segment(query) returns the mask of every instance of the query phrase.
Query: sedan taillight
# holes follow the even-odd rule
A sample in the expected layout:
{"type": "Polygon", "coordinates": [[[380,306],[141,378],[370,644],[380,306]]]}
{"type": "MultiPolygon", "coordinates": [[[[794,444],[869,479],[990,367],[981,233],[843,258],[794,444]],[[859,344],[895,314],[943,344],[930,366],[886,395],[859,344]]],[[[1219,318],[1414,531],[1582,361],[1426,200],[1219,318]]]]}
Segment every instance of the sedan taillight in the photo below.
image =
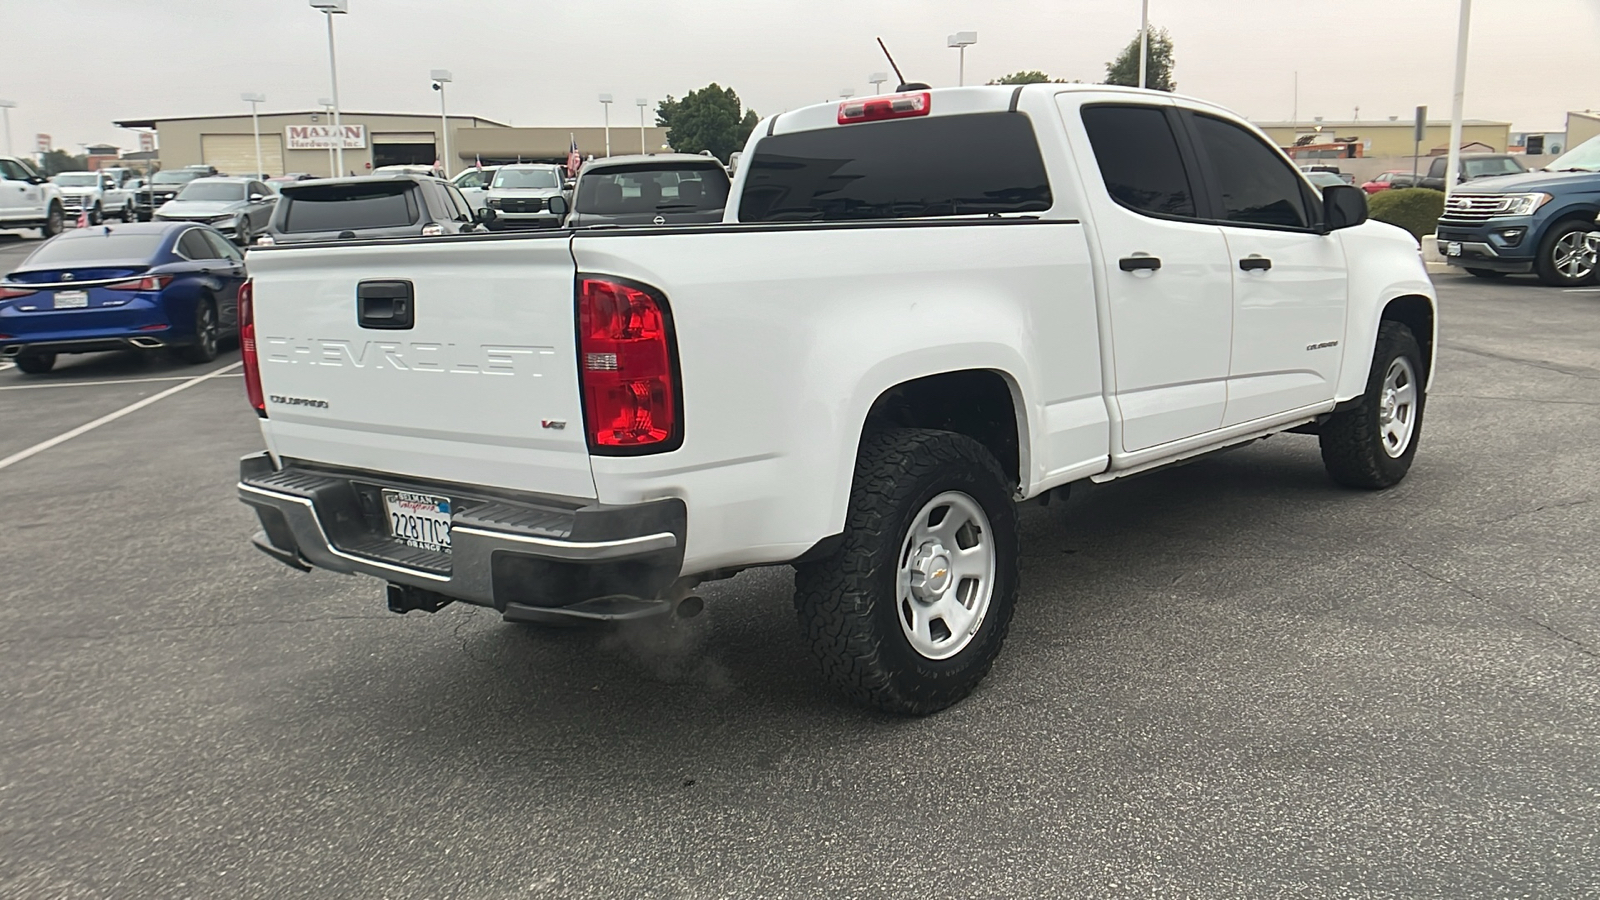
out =
{"type": "Polygon", "coordinates": [[[34,294],[36,291],[28,289],[21,289],[5,286],[0,286],[0,301],[7,300],[34,294]]]}
{"type": "Polygon", "coordinates": [[[172,281],[174,276],[168,275],[154,275],[112,283],[105,285],[106,289],[141,292],[157,292],[162,290],[172,281]]]}

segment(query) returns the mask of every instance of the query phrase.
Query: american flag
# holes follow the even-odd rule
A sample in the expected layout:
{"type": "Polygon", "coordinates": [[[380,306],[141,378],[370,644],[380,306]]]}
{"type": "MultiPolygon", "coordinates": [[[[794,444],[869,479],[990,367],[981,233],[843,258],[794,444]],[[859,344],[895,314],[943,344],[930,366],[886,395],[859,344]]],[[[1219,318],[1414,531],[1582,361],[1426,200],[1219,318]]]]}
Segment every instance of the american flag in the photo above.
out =
{"type": "Polygon", "coordinates": [[[570,143],[566,166],[569,177],[576,177],[582,161],[575,138],[569,132],[569,137],[570,143]]]}

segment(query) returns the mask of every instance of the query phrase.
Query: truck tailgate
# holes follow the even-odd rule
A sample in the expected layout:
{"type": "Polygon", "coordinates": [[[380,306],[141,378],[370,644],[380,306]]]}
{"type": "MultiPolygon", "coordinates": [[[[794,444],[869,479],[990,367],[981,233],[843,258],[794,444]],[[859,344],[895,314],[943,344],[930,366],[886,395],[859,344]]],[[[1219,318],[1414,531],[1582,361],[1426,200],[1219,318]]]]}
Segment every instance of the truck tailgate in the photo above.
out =
{"type": "Polygon", "coordinates": [[[254,284],[256,342],[267,411],[262,430],[273,453],[314,463],[582,499],[596,497],[585,441],[575,346],[574,265],[566,235],[252,250],[248,262],[254,284]]]}

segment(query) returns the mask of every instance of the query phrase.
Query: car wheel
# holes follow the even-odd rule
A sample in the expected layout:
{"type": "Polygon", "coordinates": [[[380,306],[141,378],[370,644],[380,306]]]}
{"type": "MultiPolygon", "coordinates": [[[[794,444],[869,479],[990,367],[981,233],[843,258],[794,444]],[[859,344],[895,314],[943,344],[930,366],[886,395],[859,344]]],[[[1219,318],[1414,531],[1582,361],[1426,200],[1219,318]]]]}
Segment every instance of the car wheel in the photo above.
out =
{"type": "Polygon", "coordinates": [[[1371,489],[1389,488],[1403,479],[1409,470],[1419,444],[1425,401],[1424,359],[1415,337],[1409,328],[1394,320],[1381,321],[1366,390],[1358,406],[1332,415],[1319,430],[1320,451],[1328,474],[1337,482],[1348,487],[1371,489]]]}
{"type": "Polygon", "coordinates": [[[1479,268],[1467,268],[1466,271],[1471,275],[1478,278],[1493,280],[1505,277],[1507,273],[1499,271],[1479,268]]]}
{"type": "Polygon", "coordinates": [[[54,353],[25,353],[16,357],[16,364],[18,369],[27,374],[35,375],[49,373],[52,369],[58,356],[54,353]]]}
{"type": "Polygon", "coordinates": [[[58,203],[51,203],[45,222],[39,229],[42,237],[47,239],[61,233],[64,227],[64,212],[62,206],[58,203]]]}
{"type": "Polygon", "coordinates": [[[1013,609],[1018,575],[1018,538],[1010,481],[989,450],[965,435],[921,429],[900,429],[872,434],[863,441],[856,465],[842,542],[828,558],[797,566],[795,603],[801,627],[829,682],[852,700],[894,713],[924,715],[946,708],[969,694],[988,672],[1006,637],[1013,609]]]}
{"type": "Polygon", "coordinates": [[[240,215],[237,222],[235,240],[241,247],[248,247],[252,238],[252,230],[248,216],[240,215]]]}
{"type": "Polygon", "coordinates": [[[1551,286],[1570,287],[1588,283],[1594,278],[1596,267],[1596,251],[1589,246],[1587,235],[1593,223],[1575,220],[1556,223],[1541,241],[1535,260],[1536,273],[1541,283],[1551,286]]]}
{"type": "Polygon", "coordinates": [[[121,221],[125,224],[135,222],[137,217],[136,209],[131,200],[124,208],[120,217],[121,221]]]}
{"type": "Polygon", "coordinates": [[[176,354],[181,361],[191,364],[203,364],[213,361],[218,354],[219,338],[219,328],[216,305],[211,298],[205,297],[196,305],[195,340],[192,344],[177,349],[176,354]]]}
{"type": "Polygon", "coordinates": [[[101,225],[104,219],[103,212],[101,205],[97,202],[90,211],[88,217],[88,222],[90,226],[101,225]]]}

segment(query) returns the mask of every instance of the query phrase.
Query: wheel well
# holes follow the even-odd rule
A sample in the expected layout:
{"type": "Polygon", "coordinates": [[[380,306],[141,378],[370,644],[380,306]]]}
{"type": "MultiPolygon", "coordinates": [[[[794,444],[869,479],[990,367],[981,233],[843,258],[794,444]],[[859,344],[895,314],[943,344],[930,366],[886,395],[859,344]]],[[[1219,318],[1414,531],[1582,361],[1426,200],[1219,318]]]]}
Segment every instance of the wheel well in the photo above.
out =
{"type": "Polygon", "coordinates": [[[867,415],[866,430],[909,427],[943,430],[966,435],[981,443],[996,459],[1016,485],[1022,482],[1018,421],[1011,388],[1003,375],[989,370],[963,370],[932,375],[899,384],[887,390],[876,399],[867,415]]]}
{"type": "Polygon", "coordinates": [[[1420,347],[1424,366],[1431,366],[1433,358],[1434,330],[1434,308],[1427,298],[1415,295],[1410,295],[1393,299],[1382,312],[1381,320],[1397,321],[1406,326],[1411,330],[1420,347]]]}

